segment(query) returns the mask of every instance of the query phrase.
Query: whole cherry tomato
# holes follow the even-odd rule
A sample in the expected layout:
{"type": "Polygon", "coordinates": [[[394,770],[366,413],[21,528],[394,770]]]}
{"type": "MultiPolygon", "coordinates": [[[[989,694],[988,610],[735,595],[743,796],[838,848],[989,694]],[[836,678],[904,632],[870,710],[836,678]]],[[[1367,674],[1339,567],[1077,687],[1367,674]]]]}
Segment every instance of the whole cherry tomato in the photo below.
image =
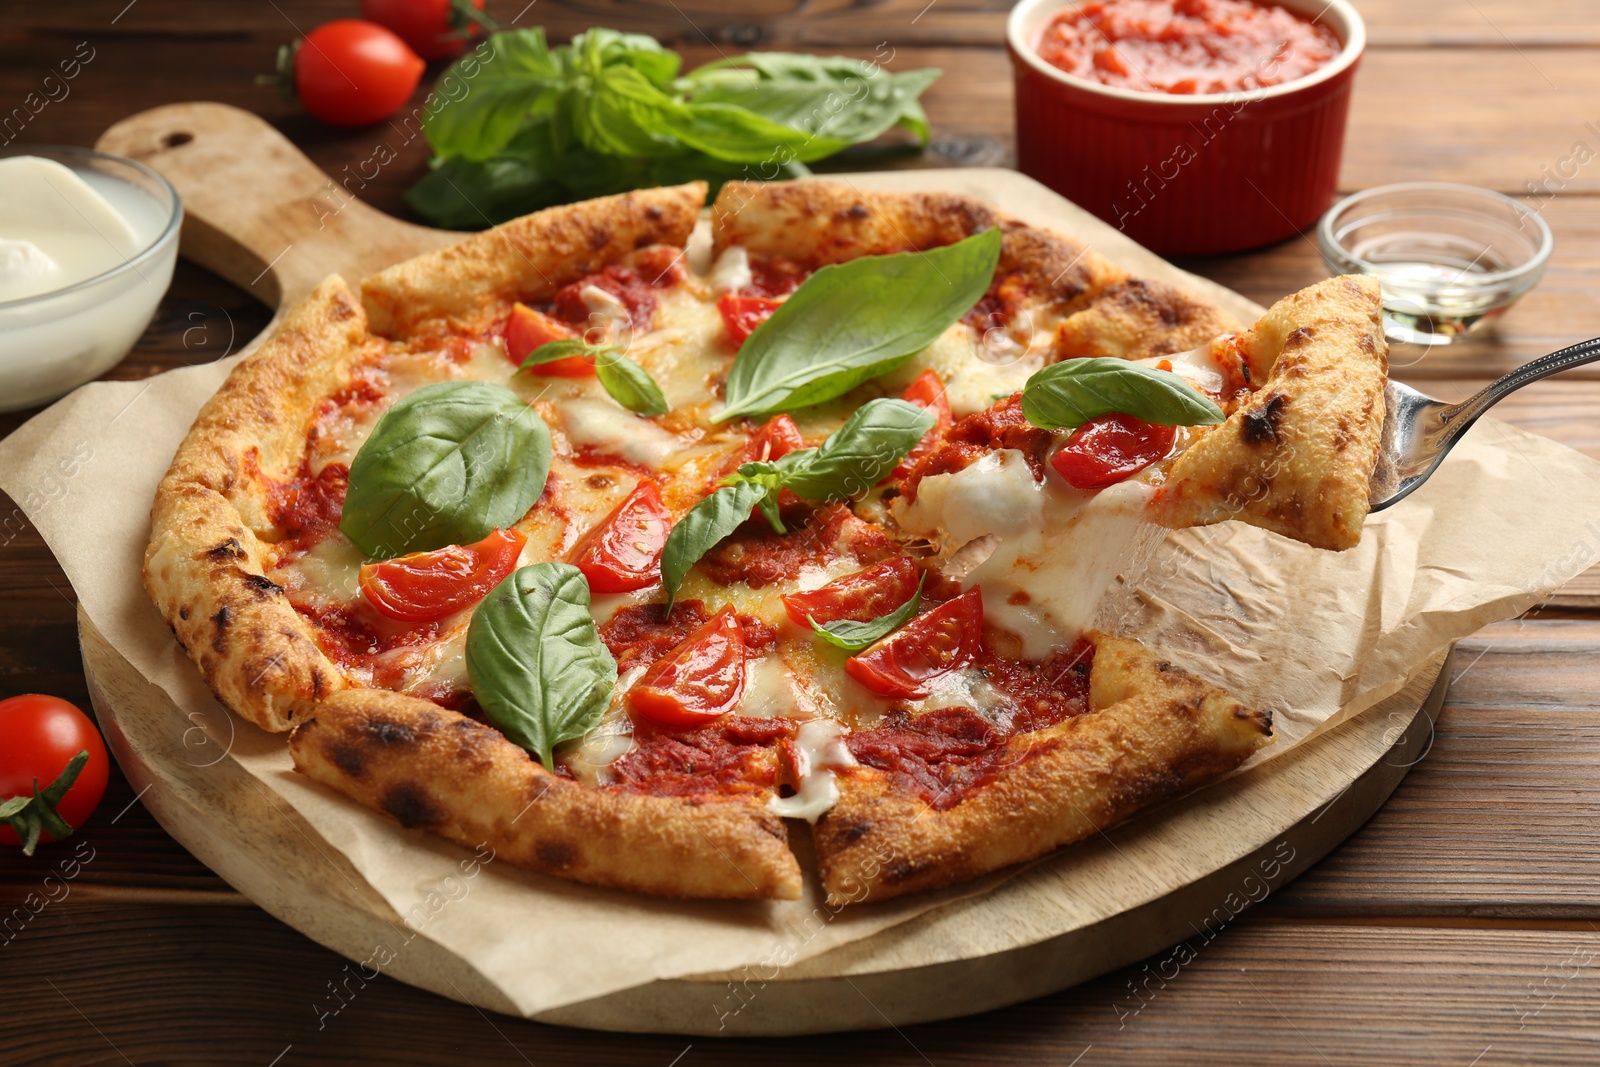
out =
{"type": "Polygon", "coordinates": [[[493,28],[493,21],[482,14],[485,0],[396,0],[362,0],[362,12],[364,17],[385,27],[399,36],[422,57],[429,60],[452,58],[464,52],[471,38],[479,36],[484,28],[493,28]]]}
{"type": "Polygon", "coordinates": [[[911,557],[901,556],[882,561],[855,573],[844,575],[814,590],[787,595],[782,598],[787,614],[799,626],[809,629],[812,618],[820,624],[841,620],[870,621],[892,612],[901,607],[915,595],[918,585],[918,569],[911,557]]]}
{"type": "MultiPolygon", "coordinates": [[[[73,704],[52,696],[30,693],[0,701],[0,806],[17,797],[34,798],[36,782],[40,792],[54,784],[77,754],[87,752],[88,758],[63,796],[53,805],[55,813],[74,831],[91,815],[103,796],[108,779],[109,761],[104,744],[92,721],[73,704]]],[[[19,845],[18,824],[36,816],[35,810],[24,809],[0,824],[0,844],[19,845]]],[[[45,829],[39,840],[51,841],[59,838],[45,829]]],[[[36,809],[41,802],[33,798],[28,809],[36,809]]]]}
{"type": "Polygon", "coordinates": [[[699,726],[713,721],[734,710],[743,694],[745,680],[746,648],[737,617],[731,607],[727,607],[685,638],[683,642],[649,668],[627,695],[634,711],[658,723],[671,726],[699,726]]]}
{"type": "Polygon", "coordinates": [[[482,540],[471,545],[452,545],[431,551],[414,553],[361,566],[358,583],[367,601],[381,614],[400,621],[423,622],[441,619],[479,601],[514,569],[527,537],[516,530],[495,530],[482,540]]]}
{"type": "Polygon", "coordinates": [[[1079,426],[1050,460],[1051,465],[1072,487],[1085,491],[1103,489],[1132,476],[1168,454],[1175,439],[1174,427],[1148,423],[1129,415],[1109,414],[1089,421],[1079,426]]]}
{"type": "Polygon", "coordinates": [[[569,559],[585,576],[593,593],[620,593],[644,588],[660,579],[660,557],[672,525],[670,513],[663,503],[658,484],[649,478],[640,481],[631,493],[576,546],[569,559]]]}
{"type": "Polygon", "coordinates": [[[364,20],[346,19],[329,22],[311,31],[300,44],[293,58],[293,85],[300,100],[310,115],[334,125],[346,127],[368,126],[391,116],[405,104],[417,87],[426,63],[399,37],[384,27],[364,20]]]}
{"type": "Polygon", "coordinates": [[[865,687],[883,696],[912,699],[926,696],[933,681],[968,664],[981,648],[983,615],[981,595],[977,587],[918,616],[905,626],[867,651],[846,661],[846,672],[865,687]]]}

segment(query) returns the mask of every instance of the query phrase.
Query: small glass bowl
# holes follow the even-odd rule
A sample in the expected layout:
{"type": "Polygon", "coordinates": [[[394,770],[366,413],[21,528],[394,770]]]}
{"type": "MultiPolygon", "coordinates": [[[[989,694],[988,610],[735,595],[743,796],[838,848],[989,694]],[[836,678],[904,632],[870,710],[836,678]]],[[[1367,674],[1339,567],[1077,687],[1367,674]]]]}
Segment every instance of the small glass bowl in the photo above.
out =
{"type": "Polygon", "coordinates": [[[30,154],[63,163],[110,202],[140,237],[140,248],[120,264],[100,274],[53,291],[0,303],[0,413],[38,406],[100,376],[124,358],[141,336],[169,285],[176,262],[183,211],[179,196],[166,179],[142,163],[89,149],[67,146],[22,145],[0,150],[0,158],[30,154]]]}
{"type": "Polygon", "coordinates": [[[1554,245],[1550,230],[1538,214],[1519,201],[1490,190],[1452,183],[1416,182],[1375,187],[1344,198],[1323,215],[1317,229],[1320,253],[1333,274],[1368,274],[1381,280],[1386,335],[1392,340],[1429,345],[1459,342],[1494,320],[1541,280],[1554,245]]]}

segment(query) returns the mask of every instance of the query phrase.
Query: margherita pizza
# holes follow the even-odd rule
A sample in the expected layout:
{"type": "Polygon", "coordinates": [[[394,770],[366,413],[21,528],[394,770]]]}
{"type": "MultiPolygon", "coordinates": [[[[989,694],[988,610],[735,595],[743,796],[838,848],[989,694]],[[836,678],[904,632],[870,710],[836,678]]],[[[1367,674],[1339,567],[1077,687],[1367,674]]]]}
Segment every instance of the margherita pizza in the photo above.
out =
{"type": "Polygon", "coordinates": [[[811,823],[823,887],[834,901],[878,899],[956,882],[1052,851],[1232,769],[1271,739],[1270,717],[1168,663],[1155,651],[1095,628],[1106,586],[1169,528],[1239,519],[1328,550],[1358,542],[1382,423],[1386,357],[1375,282],[1335,277],[1280,302],[1250,330],[1172,286],[1127,275],[1092,251],[959,196],[866,194],[843,184],[808,182],[726,185],[710,209],[710,253],[697,268],[686,253],[706,193],[702,184],[643,191],[544,211],[388,269],[353,290],[331,276],[235,371],[200,414],[157,493],[144,577],[152,597],[222,703],[268,730],[287,731],[296,768],[313,779],[390,817],[565,879],[683,897],[795,898],[804,877],[787,837],[811,823]]]}

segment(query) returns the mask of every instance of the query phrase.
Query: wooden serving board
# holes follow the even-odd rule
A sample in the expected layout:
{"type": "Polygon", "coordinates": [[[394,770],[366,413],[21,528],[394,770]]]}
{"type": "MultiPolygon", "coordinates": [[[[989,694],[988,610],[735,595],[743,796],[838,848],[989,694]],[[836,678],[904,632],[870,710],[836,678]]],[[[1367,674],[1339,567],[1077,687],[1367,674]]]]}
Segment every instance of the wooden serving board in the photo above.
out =
{"type": "MultiPolygon", "coordinates": [[[[989,893],[956,901],[895,927],[780,970],[760,968],[660,981],[537,1015],[541,1021],[604,1029],[734,1035],[769,1035],[875,1028],[952,1017],[1015,1003],[1072,985],[1186,940],[1195,948],[1212,938],[1250,903],[1277,889],[1331,850],[1379,807],[1428,746],[1449,678],[1447,654],[1420,666],[1401,693],[1260,766],[1038,862],[989,893]]],[[[228,106],[199,103],[168,106],[136,115],[107,131],[97,147],[145,162],[170,179],[186,203],[181,253],[246,288],[282,314],[330,272],[354,280],[459,236],[390,219],[355,199],[260,118],[228,106]]],[[[96,712],[121,767],[162,826],[241,893],[306,935],[357,962],[400,927],[400,916],[290,806],[228,757],[195,752],[193,724],[80,614],[84,666],[96,712]]],[[[485,1009],[515,1012],[505,996],[462,959],[424,937],[416,937],[383,970],[402,980],[485,1009]]],[[[980,189],[997,203],[1040,196],[1040,187],[1012,171],[918,172],[924,188],[980,189]]],[[[1150,260],[1149,254],[1110,235],[1096,245],[1113,258],[1150,260]]],[[[1248,315],[1249,302],[1195,278],[1190,283],[1248,315]]]]}

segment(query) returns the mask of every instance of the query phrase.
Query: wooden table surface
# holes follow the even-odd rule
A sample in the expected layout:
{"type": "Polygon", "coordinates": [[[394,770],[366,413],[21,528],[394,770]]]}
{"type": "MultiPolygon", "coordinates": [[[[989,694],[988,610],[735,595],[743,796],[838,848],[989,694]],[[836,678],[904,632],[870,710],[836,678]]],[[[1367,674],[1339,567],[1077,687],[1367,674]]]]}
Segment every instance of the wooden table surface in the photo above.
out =
{"type": "MultiPolygon", "coordinates": [[[[762,1042],[591,1034],[488,1015],[383,978],[331,994],[345,962],[259,910],[192,858],[149,817],[119,774],[76,845],[43,849],[33,860],[0,850],[0,916],[24,916],[0,930],[0,1064],[562,1064],[675,1065],[821,1062],[919,1064],[1516,1064],[1600,1062],[1600,582],[1591,572],[1521,619],[1490,626],[1460,644],[1452,688],[1431,748],[1377,817],[1322,863],[1245,914],[1180,971],[1137,965],[1056,996],[973,1018],[854,1035],[762,1042]],[[49,877],[74,857],[92,857],[70,881],[49,877]]],[[[1395,375],[1443,398],[1462,398],[1510,366],[1600,331],[1600,5],[1590,0],[1357,0],[1372,40],[1358,77],[1342,178],[1345,190],[1401,180],[1459,180],[1521,195],[1535,184],[1557,244],[1547,278],[1481,344],[1393,353],[1395,375]]],[[[137,110],[185,99],[218,99],[262,113],[331,173],[370,156],[384,140],[397,155],[362,194],[378,207],[403,215],[400,193],[422,173],[426,148],[383,129],[339,133],[316,124],[252,80],[296,32],[356,12],[356,0],[3,0],[0,4],[0,142],[91,144],[108,125],[137,110]],[[73,53],[92,56],[63,94],[44,77],[73,53]],[[11,111],[41,89],[54,98],[35,114],[11,111]]],[[[857,165],[1008,165],[1013,159],[1009,66],[1001,47],[1005,0],[649,0],[644,3],[489,0],[493,14],[564,37],[592,23],[657,34],[696,62],[755,46],[869,55],[887,41],[896,68],[938,65],[946,74],[925,96],[935,144],[921,159],[867,151],[857,165]]],[[[0,695],[48,691],[86,705],[70,586],[34,531],[0,496],[0,695]]],[[[236,287],[183,263],[139,347],[108,377],[129,379],[220,357],[257,334],[269,314],[236,287]]],[[[1600,365],[1531,387],[1498,408],[1499,417],[1600,457],[1600,365]]],[[[1324,275],[1312,241],[1299,237],[1252,254],[1183,263],[1265,304],[1324,275]]],[[[0,434],[18,426],[25,414],[0,417],[0,434]]]]}

